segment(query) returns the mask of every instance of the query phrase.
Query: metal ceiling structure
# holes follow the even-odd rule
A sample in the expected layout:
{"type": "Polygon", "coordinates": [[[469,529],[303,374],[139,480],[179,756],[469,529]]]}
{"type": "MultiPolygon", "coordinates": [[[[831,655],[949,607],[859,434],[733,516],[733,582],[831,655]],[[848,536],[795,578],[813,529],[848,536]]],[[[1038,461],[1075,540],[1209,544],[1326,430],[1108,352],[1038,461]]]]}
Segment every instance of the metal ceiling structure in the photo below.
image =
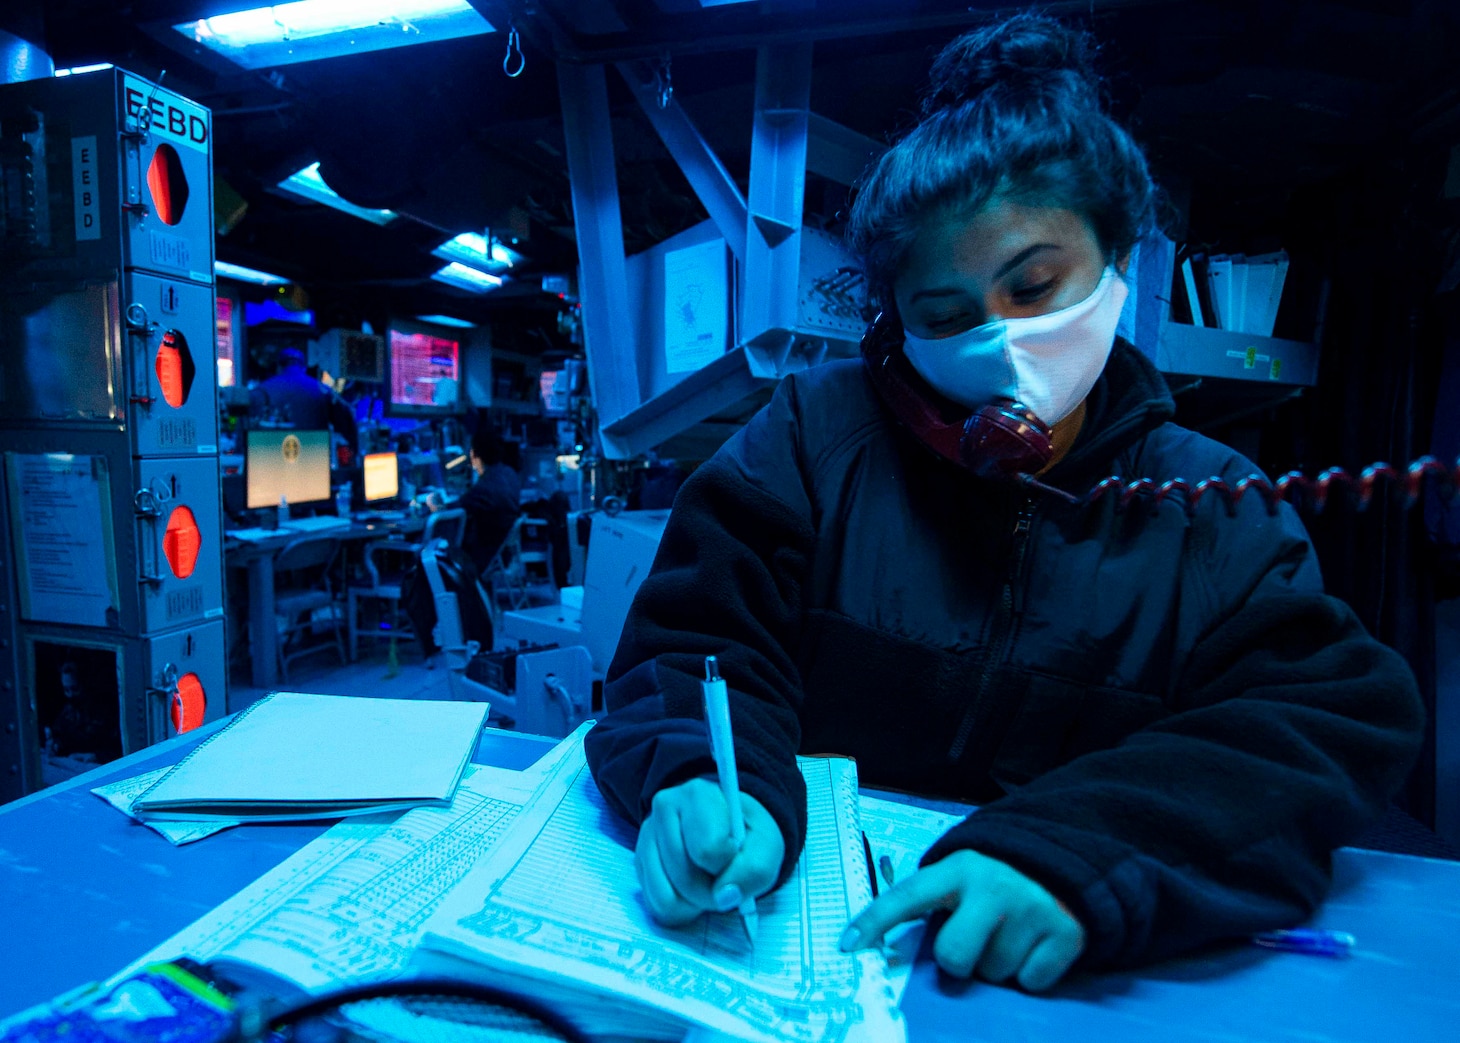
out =
{"type": "MultiPolygon", "coordinates": [[[[606,118],[611,125],[624,250],[633,255],[750,197],[757,47],[812,45],[804,222],[835,233],[846,198],[845,181],[866,141],[883,142],[908,125],[930,56],[958,30],[1021,5],[943,0],[778,0],[701,6],[698,0],[471,0],[497,33],[249,72],[203,51],[170,27],[250,5],[249,0],[12,0],[0,14],[0,29],[40,18],[47,50],[62,68],[107,60],[155,77],[213,109],[217,130],[216,174],[248,207],[217,247],[220,258],[287,275],[307,287],[322,322],[377,321],[382,313],[444,312],[494,324],[516,351],[562,349],[554,319],[563,302],[538,290],[536,276],[573,273],[579,265],[558,68],[616,65],[605,78],[606,118]],[[454,234],[488,229],[516,237],[526,259],[507,288],[474,298],[429,279],[441,262],[430,253],[454,234]],[[275,192],[278,181],[315,162],[330,185],[353,204],[405,214],[384,228],[275,192]],[[642,98],[667,86],[691,134],[676,144],[642,98]],[[508,34],[519,30],[526,69],[514,79],[503,74],[508,34]],[[683,156],[696,147],[715,157],[717,187],[709,185],[683,156]]],[[[1321,180],[1408,140],[1446,140],[1460,128],[1460,95],[1453,73],[1458,11],[1448,0],[1073,0],[1040,5],[1094,29],[1113,111],[1133,127],[1173,199],[1174,230],[1200,239],[1207,227],[1262,227],[1278,220],[1292,185],[1321,180]],[[1218,202],[1189,211],[1192,194],[1218,202]]]]}

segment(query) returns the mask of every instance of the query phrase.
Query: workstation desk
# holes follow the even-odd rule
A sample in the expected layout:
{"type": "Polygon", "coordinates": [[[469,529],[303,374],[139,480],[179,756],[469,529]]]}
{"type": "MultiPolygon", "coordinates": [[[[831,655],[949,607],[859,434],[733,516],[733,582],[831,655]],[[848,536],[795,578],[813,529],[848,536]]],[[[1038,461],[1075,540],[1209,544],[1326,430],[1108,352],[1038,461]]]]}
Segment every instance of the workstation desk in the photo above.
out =
{"type": "MultiPolygon", "coordinates": [[[[1460,1038],[1460,863],[1344,848],[1335,854],[1335,883],[1313,926],[1349,931],[1359,938],[1355,955],[1339,960],[1231,946],[1158,964],[1135,972],[1074,975],[1045,996],[1029,996],[1009,988],[946,981],[923,953],[903,1001],[911,1043],[987,1041],[1117,1043],[1206,1043],[1254,1040],[1314,1043],[1451,1043],[1460,1038]]],[[[0,1019],[87,981],[105,978],[211,909],[325,831],[331,823],[255,825],[234,828],[179,849],[88,792],[92,787],[174,762],[223,722],[217,722],[0,808],[0,1019]]],[[[488,729],[484,732],[473,760],[506,768],[527,768],[551,747],[551,740],[488,729]]]]}
{"type": "MultiPolygon", "coordinates": [[[[259,540],[237,540],[224,533],[224,562],[226,567],[246,569],[248,578],[248,615],[252,685],[270,689],[279,683],[275,605],[274,561],[280,551],[296,538],[307,536],[326,536],[341,540],[345,545],[387,539],[409,540],[420,535],[425,529],[426,516],[408,516],[404,519],[383,521],[355,521],[330,529],[311,532],[280,529],[277,536],[259,540]]],[[[348,580],[348,559],[345,575],[348,580]]]]}

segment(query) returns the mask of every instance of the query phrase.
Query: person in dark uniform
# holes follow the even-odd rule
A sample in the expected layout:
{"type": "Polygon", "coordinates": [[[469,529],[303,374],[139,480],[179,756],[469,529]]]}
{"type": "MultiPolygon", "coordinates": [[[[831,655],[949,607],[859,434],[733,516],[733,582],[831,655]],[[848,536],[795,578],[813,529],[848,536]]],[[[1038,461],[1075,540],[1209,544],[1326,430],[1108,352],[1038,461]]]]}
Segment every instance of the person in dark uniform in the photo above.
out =
{"type": "Polygon", "coordinates": [[[1325,595],[1314,549],[1295,511],[1248,496],[1230,517],[1217,497],[1129,512],[1083,498],[1105,476],[1237,480],[1257,469],[1232,449],[1172,424],[1173,398],[1150,360],[1116,336],[1130,251],[1152,225],[1153,188],[1140,147],[1102,110],[1086,38],[1045,17],[1026,15],[958,38],[936,60],[921,123],[876,162],[857,191],[849,229],[883,315],[863,341],[863,359],[827,363],[783,379],[769,405],[682,485],[651,573],[639,588],[605,681],[606,714],[584,740],[590,768],[609,805],[640,827],[635,855],[645,903],[660,922],[681,923],[778,886],[796,865],[808,821],[797,752],[854,755],[862,784],[947,796],[982,805],[926,852],[921,869],[886,892],[847,926],[843,949],[875,945],[894,923],[945,910],[932,950],[946,972],[1045,990],[1072,968],[1136,965],[1221,939],[1302,923],[1326,893],[1332,852],[1379,818],[1419,750],[1425,720],[1413,677],[1402,657],[1371,638],[1345,603],[1325,595]],[[705,656],[716,655],[728,684],[746,827],[743,847],[732,845],[700,702],[705,656]]]}
{"type": "Polygon", "coordinates": [[[283,421],[300,430],[322,430],[328,428],[345,441],[353,454],[358,448],[358,428],[353,408],[336,393],[306,371],[304,354],[298,348],[286,347],[280,353],[280,371],[251,390],[252,407],[255,412],[273,412],[283,421]]]}
{"type": "Polygon", "coordinates": [[[472,435],[470,462],[477,479],[457,504],[467,512],[467,524],[462,544],[480,572],[485,570],[503,543],[520,513],[521,481],[517,472],[505,462],[505,444],[493,429],[484,425],[472,435]]]}

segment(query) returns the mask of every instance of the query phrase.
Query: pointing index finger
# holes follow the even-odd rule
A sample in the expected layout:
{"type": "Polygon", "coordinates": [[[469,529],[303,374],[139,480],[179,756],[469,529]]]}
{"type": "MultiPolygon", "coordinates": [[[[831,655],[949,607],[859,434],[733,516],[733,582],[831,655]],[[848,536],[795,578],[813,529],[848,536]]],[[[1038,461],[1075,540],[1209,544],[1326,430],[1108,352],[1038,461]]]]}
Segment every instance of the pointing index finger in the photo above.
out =
{"type": "Polygon", "coordinates": [[[845,952],[879,944],[885,932],[900,923],[919,918],[937,909],[952,908],[956,903],[958,878],[943,861],[924,868],[884,892],[853,920],[842,937],[840,947],[845,952]]]}

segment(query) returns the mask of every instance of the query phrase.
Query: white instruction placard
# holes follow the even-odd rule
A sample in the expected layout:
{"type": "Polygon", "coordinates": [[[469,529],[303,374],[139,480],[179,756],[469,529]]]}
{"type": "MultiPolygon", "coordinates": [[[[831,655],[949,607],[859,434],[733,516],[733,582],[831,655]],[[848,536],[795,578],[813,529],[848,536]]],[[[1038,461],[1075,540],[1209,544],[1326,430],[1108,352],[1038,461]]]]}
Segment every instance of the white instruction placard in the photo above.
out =
{"type": "Polygon", "coordinates": [[[727,347],[729,324],[729,290],[726,245],[722,238],[668,252],[664,256],[664,316],[666,367],[669,374],[696,371],[724,354],[727,347]]]}
{"type": "Polygon", "coordinates": [[[108,473],[105,456],[6,453],[6,471],[11,501],[15,506],[12,517],[16,564],[23,618],[33,621],[111,627],[118,619],[108,473]]]}
{"type": "Polygon", "coordinates": [[[96,136],[72,137],[72,164],[75,235],[76,240],[96,240],[101,238],[97,141],[96,136]]]}

